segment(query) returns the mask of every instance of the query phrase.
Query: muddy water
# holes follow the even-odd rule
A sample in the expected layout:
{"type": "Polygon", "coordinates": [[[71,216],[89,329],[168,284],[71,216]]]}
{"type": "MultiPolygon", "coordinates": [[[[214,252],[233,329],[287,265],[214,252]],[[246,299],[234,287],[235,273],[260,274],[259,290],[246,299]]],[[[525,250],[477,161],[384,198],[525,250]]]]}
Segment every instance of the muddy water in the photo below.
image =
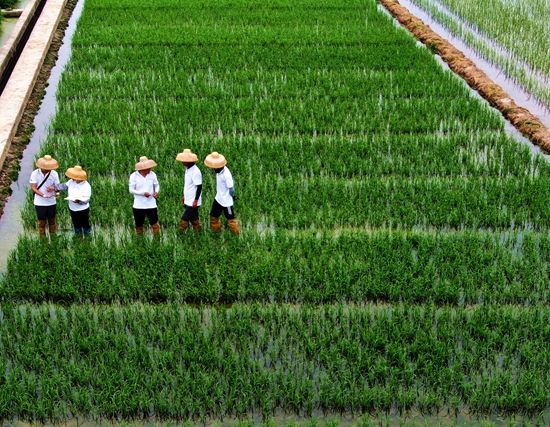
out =
{"type": "Polygon", "coordinates": [[[47,136],[49,127],[56,110],[56,92],[62,74],[70,58],[72,50],[72,40],[78,20],[83,10],[84,0],[79,0],[68,23],[62,43],[58,53],[58,58],[49,78],[44,98],[33,122],[35,129],[28,145],[24,151],[20,164],[21,168],[17,180],[11,184],[12,194],[7,201],[3,214],[0,218],[0,264],[0,274],[6,270],[9,254],[16,246],[18,237],[23,231],[21,212],[27,197],[29,185],[28,181],[31,173],[34,168],[34,162],[42,144],[47,136]]]}
{"type": "MultiPolygon", "coordinates": [[[[518,105],[527,109],[533,114],[538,117],[547,128],[550,128],[550,110],[532,94],[525,90],[512,79],[508,77],[502,69],[486,60],[478,53],[463,42],[460,38],[456,37],[445,27],[435,20],[427,13],[422,9],[417,6],[410,0],[399,0],[400,4],[405,7],[414,15],[423,21],[428,25],[438,34],[447,40],[466,55],[470,59],[496,83],[502,87],[518,105]]],[[[492,45],[496,47],[493,42],[492,45]]]]}

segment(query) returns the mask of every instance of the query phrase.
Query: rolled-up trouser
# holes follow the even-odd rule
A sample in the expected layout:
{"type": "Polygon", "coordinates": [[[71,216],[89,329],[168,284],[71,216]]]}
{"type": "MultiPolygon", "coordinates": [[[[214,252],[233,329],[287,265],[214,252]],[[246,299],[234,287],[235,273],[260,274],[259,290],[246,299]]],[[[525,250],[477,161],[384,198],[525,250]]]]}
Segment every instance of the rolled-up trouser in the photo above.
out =
{"type": "Polygon", "coordinates": [[[89,220],[89,208],[79,211],[74,211],[70,209],[69,210],[75,232],[78,233],[83,233],[88,234],[91,228],[89,220]]]}
{"type": "Polygon", "coordinates": [[[141,209],[133,208],[133,213],[136,227],[143,227],[146,217],[151,225],[158,223],[158,213],[157,208],[141,209]]]}
{"type": "Polygon", "coordinates": [[[210,216],[217,218],[221,217],[220,216],[223,211],[225,217],[229,220],[229,219],[233,219],[235,218],[235,214],[233,206],[224,207],[215,200],[214,201],[210,212],[210,216]]]}
{"type": "Polygon", "coordinates": [[[190,206],[185,205],[185,209],[182,215],[181,219],[184,220],[191,222],[195,221],[199,219],[199,207],[194,208],[190,206]]]}
{"type": "Polygon", "coordinates": [[[35,204],[35,208],[38,220],[46,220],[51,219],[56,217],[56,205],[54,204],[55,205],[43,206],[36,206],[35,204]]]}

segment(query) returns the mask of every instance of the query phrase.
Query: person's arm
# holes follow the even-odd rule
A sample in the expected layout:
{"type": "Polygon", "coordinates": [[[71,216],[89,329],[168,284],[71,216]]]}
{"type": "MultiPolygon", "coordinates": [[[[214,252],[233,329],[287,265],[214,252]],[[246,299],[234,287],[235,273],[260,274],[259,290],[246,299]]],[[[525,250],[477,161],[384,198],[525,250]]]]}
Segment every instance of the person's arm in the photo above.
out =
{"type": "Polygon", "coordinates": [[[68,187],[66,183],[57,183],[52,186],[52,190],[59,191],[64,191],[68,190],[68,187]]]}
{"type": "Polygon", "coordinates": [[[140,192],[136,190],[136,182],[134,178],[134,174],[132,174],[131,176],[130,174],[129,185],[129,192],[134,195],[139,196],[143,196],[144,194],[144,192],[140,192]]]}
{"type": "Polygon", "coordinates": [[[41,197],[46,198],[53,197],[50,195],[48,195],[44,193],[37,189],[38,185],[37,183],[31,183],[31,189],[33,192],[35,194],[41,197]]]}
{"type": "Polygon", "coordinates": [[[156,198],[157,198],[160,191],[160,187],[158,179],[155,173],[154,177],[153,190],[153,197],[156,198]]]}
{"type": "Polygon", "coordinates": [[[195,208],[198,206],[198,202],[202,191],[202,184],[198,184],[197,187],[194,201],[192,206],[195,208]]]}
{"type": "Polygon", "coordinates": [[[91,186],[88,185],[84,191],[82,191],[80,199],[77,202],[81,204],[85,204],[88,203],[91,197],[91,186]]]}
{"type": "Polygon", "coordinates": [[[231,173],[228,171],[227,170],[226,177],[226,186],[228,187],[229,193],[234,200],[236,199],[235,191],[234,186],[234,182],[231,173]]]}

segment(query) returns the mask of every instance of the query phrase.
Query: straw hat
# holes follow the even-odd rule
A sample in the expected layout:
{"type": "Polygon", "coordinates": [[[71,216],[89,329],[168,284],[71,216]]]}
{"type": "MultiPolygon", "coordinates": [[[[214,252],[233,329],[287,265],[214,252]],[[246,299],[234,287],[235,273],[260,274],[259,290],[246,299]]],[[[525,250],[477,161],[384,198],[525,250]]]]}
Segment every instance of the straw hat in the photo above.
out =
{"type": "Polygon", "coordinates": [[[49,155],[44,155],[43,157],[39,158],[36,162],[36,166],[41,169],[48,170],[54,170],[58,168],[59,166],[58,162],[51,156],[49,155]]]}
{"type": "Polygon", "coordinates": [[[66,171],[65,175],[70,178],[74,180],[80,180],[82,181],[87,180],[87,173],[83,170],[81,166],[77,165],[72,168],[70,168],[66,171]]]}
{"type": "Polygon", "coordinates": [[[212,169],[216,169],[221,168],[227,164],[227,162],[224,156],[217,152],[213,152],[207,156],[204,162],[207,167],[212,169]]]}
{"type": "Polygon", "coordinates": [[[176,160],[180,162],[197,162],[198,158],[196,154],[192,153],[193,152],[189,149],[184,149],[183,153],[178,153],[176,157],[176,160]]]}
{"type": "Polygon", "coordinates": [[[139,158],[139,162],[135,164],[135,170],[138,171],[142,170],[149,169],[156,167],[157,165],[155,161],[147,158],[146,156],[142,156],[139,158]]]}

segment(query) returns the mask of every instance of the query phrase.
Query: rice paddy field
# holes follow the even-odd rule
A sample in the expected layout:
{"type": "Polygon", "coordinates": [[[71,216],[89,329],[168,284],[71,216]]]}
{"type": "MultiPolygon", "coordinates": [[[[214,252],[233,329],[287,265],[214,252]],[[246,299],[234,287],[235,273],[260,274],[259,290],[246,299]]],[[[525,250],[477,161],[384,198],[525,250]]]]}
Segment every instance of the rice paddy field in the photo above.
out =
{"type": "MultiPolygon", "coordinates": [[[[132,0],[87,0],[73,40],[73,55],[59,87],[57,112],[41,154],[54,154],[63,169],[80,163],[88,172],[93,191],[91,214],[94,230],[90,239],[73,239],[65,206],[59,206],[62,233],[51,241],[37,238],[31,196],[23,214],[26,228],[0,282],[0,417],[5,420],[61,422],[76,416],[96,420],[185,420],[272,419],[284,413],[302,417],[422,414],[426,416],[520,417],[544,425],[550,406],[550,164],[540,155],[507,134],[503,120],[380,9],[375,0],[217,1],[161,0],[145,3],[132,0]],[[239,197],[235,208],[244,233],[237,237],[226,232],[178,235],[183,171],[174,158],[183,148],[190,148],[202,158],[215,149],[227,157],[239,197]],[[128,177],[141,154],[157,160],[160,185],[159,214],[163,232],[160,238],[134,236],[128,177]]],[[[201,164],[204,180],[202,219],[205,224],[215,192],[215,176],[201,164]]]]}
{"type": "Polygon", "coordinates": [[[507,75],[519,83],[546,105],[550,107],[550,61],[548,61],[548,52],[550,48],[550,25],[547,18],[550,13],[550,2],[546,0],[488,0],[484,1],[468,0],[413,0],[411,1],[421,7],[437,21],[441,23],[487,59],[501,67],[507,75]]]}

